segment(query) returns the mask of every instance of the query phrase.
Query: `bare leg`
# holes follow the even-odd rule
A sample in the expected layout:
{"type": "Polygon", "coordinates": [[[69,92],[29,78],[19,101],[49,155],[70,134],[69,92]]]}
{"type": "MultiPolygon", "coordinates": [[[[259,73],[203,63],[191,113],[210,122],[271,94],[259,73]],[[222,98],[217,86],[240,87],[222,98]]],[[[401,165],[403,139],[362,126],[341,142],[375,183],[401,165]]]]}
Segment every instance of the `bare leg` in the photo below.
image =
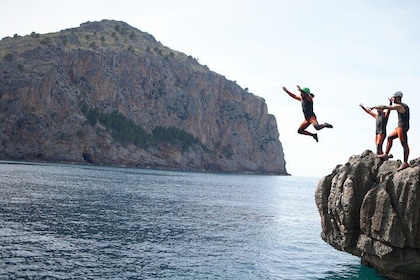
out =
{"type": "Polygon", "coordinates": [[[383,134],[377,134],[376,137],[375,141],[376,145],[377,154],[379,155],[383,154],[383,149],[382,149],[385,138],[385,135],[383,134]]]}
{"type": "Polygon", "coordinates": [[[306,130],[306,129],[311,123],[305,120],[306,121],[303,121],[299,127],[297,132],[300,134],[311,136],[318,142],[318,139],[317,134],[312,133],[306,130]]]}
{"type": "Polygon", "coordinates": [[[400,167],[399,166],[398,170],[402,170],[408,167],[409,166],[408,164],[409,150],[410,152],[409,147],[407,141],[407,134],[405,130],[403,128],[399,127],[398,130],[398,136],[401,142],[403,149],[404,154],[403,155],[404,159],[403,159],[404,161],[400,167]]]}
{"type": "Polygon", "coordinates": [[[396,128],[387,138],[387,141],[386,150],[384,154],[378,155],[378,157],[384,160],[387,160],[389,157],[389,153],[391,149],[393,144],[393,140],[398,137],[398,133],[396,128]]]}
{"type": "Polygon", "coordinates": [[[316,130],[320,130],[326,127],[329,128],[333,128],[333,126],[332,125],[327,123],[321,124],[319,124],[315,116],[312,116],[309,120],[309,122],[313,125],[316,130]]]}

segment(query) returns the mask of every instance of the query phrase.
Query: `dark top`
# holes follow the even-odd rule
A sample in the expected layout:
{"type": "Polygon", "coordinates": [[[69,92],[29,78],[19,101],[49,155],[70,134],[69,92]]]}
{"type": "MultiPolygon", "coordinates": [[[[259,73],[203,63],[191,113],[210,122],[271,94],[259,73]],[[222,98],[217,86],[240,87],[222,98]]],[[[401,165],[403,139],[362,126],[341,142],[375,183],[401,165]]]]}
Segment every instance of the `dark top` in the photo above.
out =
{"type": "Polygon", "coordinates": [[[313,111],[313,103],[312,99],[307,96],[306,94],[302,94],[301,97],[301,103],[304,116],[306,120],[308,120],[312,117],[316,115],[315,114],[313,111]]]}
{"type": "Polygon", "coordinates": [[[380,115],[379,113],[376,119],[376,134],[382,134],[386,135],[386,128],[388,120],[388,116],[387,118],[385,114],[383,111],[380,115]]]}
{"type": "Polygon", "coordinates": [[[403,127],[407,132],[409,129],[409,121],[410,115],[409,108],[405,103],[401,103],[401,105],[403,105],[405,109],[405,113],[402,114],[398,112],[398,127],[403,127]]]}

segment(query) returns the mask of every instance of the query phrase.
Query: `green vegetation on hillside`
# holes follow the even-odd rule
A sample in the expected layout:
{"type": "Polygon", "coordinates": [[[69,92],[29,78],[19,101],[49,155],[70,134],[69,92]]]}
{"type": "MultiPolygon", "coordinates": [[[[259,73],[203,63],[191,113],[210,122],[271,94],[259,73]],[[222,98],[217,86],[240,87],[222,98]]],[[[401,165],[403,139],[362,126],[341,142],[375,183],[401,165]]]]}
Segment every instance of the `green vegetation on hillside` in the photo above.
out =
{"type": "Polygon", "coordinates": [[[173,127],[167,127],[157,126],[153,129],[152,134],[154,140],[160,142],[165,142],[173,144],[180,144],[183,150],[185,150],[193,144],[198,144],[200,143],[199,139],[195,137],[191,134],[177,128],[173,127]]]}
{"type": "Polygon", "coordinates": [[[199,139],[184,131],[174,127],[167,127],[157,126],[153,129],[152,134],[146,132],[143,128],[138,126],[134,122],[118,112],[117,110],[109,114],[101,112],[97,109],[88,109],[84,105],[81,110],[86,117],[89,124],[93,126],[99,123],[105,127],[107,131],[109,131],[115,140],[123,144],[133,144],[139,147],[153,146],[163,142],[179,146],[184,150],[188,149],[191,145],[200,143],[199,139]]]}

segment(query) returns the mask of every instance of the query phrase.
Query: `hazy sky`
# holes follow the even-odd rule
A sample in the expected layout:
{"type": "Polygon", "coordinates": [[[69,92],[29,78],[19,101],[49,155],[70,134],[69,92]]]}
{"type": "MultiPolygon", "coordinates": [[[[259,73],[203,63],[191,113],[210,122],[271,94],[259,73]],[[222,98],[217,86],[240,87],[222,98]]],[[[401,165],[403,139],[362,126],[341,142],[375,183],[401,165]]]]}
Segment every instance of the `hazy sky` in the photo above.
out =
{"type": "MultiPolygon", "coordinates": [[[[17,0],[2,0],[0,14],[0,38],[16,34],[24,36],[34,32],[43,34],[76,27],[85,22],[110,19],[123,21],[140,30],[150,34],[167,47],[197,58],[201,64],[237,83],[256,95],[265,98],[270,114],[275,114],[287,164],[286,168],[291,175],[320,177],[330,174],[337,164],[344,164],[351,156],[369,149],[374,151],[375,119],[364,112],[359,106],[361,102],[367,106],[386,104],[390,96],[398,90],[404,93],[403,101],[411,107],[411,127],[408,135],[411,152],[410,159],[420,157],[420,34],[418,30],[420,26],[420,1],[366,0],[339,1],[335,0],[173,0],[68,1],[46,0],[41,1],[17,0]],[[318,132],[319,144],[310,137],[297,134],[297,128],[303,120],[300,104],[281,90],[284,85],[296,93],[296,85],[309,88],[315,93],[314,110],[320,122],[328,122],[334,125],[334,129],[325,129],[318,132]]],[[[391,152],[395,159],[402,159],[402,150],[400,142],[396,140],[391,152]]],[[[392,131],[397,123],[395,110],[388,123],[388,132],[392,131]]]]}

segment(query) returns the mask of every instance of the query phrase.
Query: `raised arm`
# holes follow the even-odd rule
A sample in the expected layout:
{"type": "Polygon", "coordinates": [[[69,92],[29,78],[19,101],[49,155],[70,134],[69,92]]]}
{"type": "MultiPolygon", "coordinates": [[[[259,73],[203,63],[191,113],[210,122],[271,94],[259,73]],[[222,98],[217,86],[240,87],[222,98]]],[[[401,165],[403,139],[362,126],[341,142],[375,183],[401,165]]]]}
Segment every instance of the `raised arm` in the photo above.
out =
{"type": "MultiPolygon", "coordinates": [[[[388,110],[383,111],[385,112],[385,117],[388,118],[390,114],[391,111],[387,109],[388,110]]],[[[392,98],[389,98],[389,106],[392,106],[393,102],[392,98]]]]}
{"type": "Polygon", "coordinates": [[[291,97],[299,101],[301,101],[301,97],[296,95],[292,93],[288,90],[287,89],[287,88],[283,86],[282,89],[291,97]]]}
{"type": "Polygon", "coordinates": [[[376,114],[369,108],[364,107],[362,103],[361,102],[359,106],[360,106],[365,112],[369,114],[373,117],[376,118],[377,116],[377,114],[376,114]]]}

